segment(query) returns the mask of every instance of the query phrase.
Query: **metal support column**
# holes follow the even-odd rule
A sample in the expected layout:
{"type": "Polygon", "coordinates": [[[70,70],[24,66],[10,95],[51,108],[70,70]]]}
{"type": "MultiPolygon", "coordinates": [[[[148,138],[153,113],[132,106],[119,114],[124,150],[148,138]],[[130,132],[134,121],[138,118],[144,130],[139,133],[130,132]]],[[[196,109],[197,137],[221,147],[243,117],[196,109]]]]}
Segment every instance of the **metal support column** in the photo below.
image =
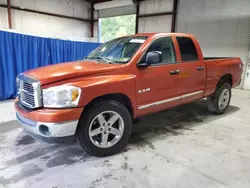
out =
{"type": "Polygon", "coordinates": [[[177,9],[178,5],[178,0],[174,0],[173,3],[172,19],[171,32],[175,32],[176,22],[177,9]]]}
{"type": "Polygon", "coordinates": [[[90,20],[91,18],[90,23],[90,37],[94,37],[94,21],[95,23],[94,16],[94,4],[92,0],[91,2],[91,16],[90,20]]]}
{"type": "Polygon", "coordinates": [[[138,31],[139,17],[139,11],[140,5],[140,1],[138,1],[136,5],[136,21],[135,32],[137,35],[138,31]]]}
{"type": "Polygon", "coordinates": [[[9,29],[12,29],[12,19],[11,8],[11,4],[10,0],[7,0],[7,8],[8,12],[7,10],[8,14],[8,23],[9,29]]]}

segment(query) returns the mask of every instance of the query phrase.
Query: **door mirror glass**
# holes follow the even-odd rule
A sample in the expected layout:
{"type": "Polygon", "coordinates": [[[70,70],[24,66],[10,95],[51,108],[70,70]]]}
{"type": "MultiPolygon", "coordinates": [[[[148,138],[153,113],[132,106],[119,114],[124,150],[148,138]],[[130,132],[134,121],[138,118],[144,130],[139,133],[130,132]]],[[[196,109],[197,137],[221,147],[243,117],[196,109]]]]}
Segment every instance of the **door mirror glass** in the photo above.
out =
{"type": "Polygon", "coordinates": [[[152,51],[154,52],[149,52],[147,53],[145,62],[142,62],[138,64],[137,65],[138,68],[145,68],[151,65],[158,64],[161,62],[162,58],[162,53],[159,51],[152,51]]]}
{"type": "Polygon", "coordinates": [[[146,64],[149,65],[159,64],[161,61],[162,57],[162,53],[159,51],[154,51],[147,53],[146,60],[146,64]]]}

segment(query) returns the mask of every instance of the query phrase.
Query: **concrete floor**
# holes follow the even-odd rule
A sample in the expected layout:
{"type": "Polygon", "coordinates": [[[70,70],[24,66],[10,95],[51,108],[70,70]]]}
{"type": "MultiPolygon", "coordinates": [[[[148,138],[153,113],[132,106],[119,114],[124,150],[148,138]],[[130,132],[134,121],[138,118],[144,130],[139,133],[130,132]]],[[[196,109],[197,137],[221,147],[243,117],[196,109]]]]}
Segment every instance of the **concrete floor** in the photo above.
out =
{"type": "Polygon", "coordinates": [[[33,139],[25,134],[15,121],[12,100],[0,104],[1,113],[0,118],[0,187],[27,188],[31,187],[40,188],[59,188],[70,187],[93,188],[97,187],[122,188],[140,188],[150,187],[154,188],[179,187],[195,188],[214,187],[234,187],[239,188],[250,187],[250,92],[238,90],[234,90],[232,101],[227,113],[221,116],[213,115],[207,111],[207,101],[201,101],[179,107],[142,118],[139,123],[135,124],[129,144],[124,151],[114,156],[103,158],[92,157],[82,151],[76,143],[63,145],[42,143],[33,139]]]}

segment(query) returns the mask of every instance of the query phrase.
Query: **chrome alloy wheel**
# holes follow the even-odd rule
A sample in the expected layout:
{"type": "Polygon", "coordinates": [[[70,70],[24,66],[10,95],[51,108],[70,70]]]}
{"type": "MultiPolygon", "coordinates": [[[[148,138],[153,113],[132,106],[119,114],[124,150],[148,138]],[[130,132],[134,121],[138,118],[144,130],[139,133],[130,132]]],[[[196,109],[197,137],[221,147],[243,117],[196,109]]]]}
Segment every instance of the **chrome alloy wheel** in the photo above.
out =
{"type": "Polygon", "coordinates": [[[226,89],[222,90],[222,91],[219,98],[219,106],[220,110],[224,110],[227,106],[229,102],[230,98],[230,91],[227,89],[226,89]]]}
{"type": "Polygon", "coordinates": [[[124,122],[121,116],[117,113],[113,111],[106,111],[99,113],[91,122],[89,128],[89,137],[92,143],[96,146],[102,148],[108,148],[113,146],[122,138],[124,130],[124,122]]]}

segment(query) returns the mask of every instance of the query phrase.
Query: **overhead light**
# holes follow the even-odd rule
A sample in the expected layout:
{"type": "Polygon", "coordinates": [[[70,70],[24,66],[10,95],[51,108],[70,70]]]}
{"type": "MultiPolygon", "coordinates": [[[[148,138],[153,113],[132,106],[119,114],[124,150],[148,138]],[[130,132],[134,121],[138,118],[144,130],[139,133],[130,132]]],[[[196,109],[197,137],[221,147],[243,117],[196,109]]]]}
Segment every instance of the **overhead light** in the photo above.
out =
{"type": "Polygon", "coordinates": [[[131,5],[135,4],[133,2],[133,0],[112,0],[114,1],[110,1],[99,3],[94,4],[94,8],[97,10],[112,8],[131,5]]]}

